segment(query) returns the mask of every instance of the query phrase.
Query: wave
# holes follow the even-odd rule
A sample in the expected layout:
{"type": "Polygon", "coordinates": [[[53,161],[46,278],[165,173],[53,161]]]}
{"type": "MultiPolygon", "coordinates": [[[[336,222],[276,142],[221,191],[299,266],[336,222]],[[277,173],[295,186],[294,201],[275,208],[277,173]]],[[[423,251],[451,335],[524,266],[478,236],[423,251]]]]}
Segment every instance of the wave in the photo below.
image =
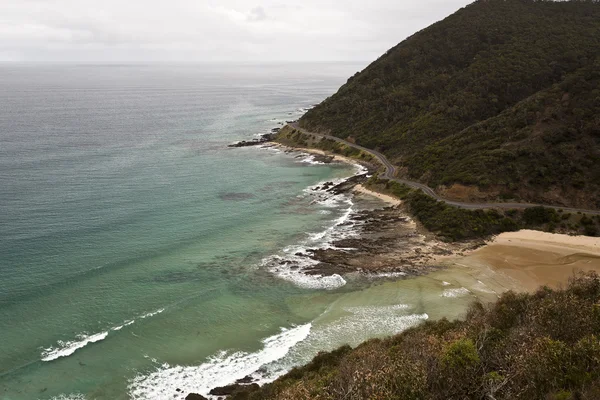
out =
{"type": "MultiPolygon", "coordinates": [[[[121,324],[102,332],[92,334],[82,333],[76,336],[78,340],[70,341],[58,341],[56,347],[50,347],[43,350],[41,356],[41,360],[47,362],[72,355],[73,353],[89,344],[99,342],[105,339],[109,335],[110,331],[119,331],[123,328],[132,324],[135,323],[135,319],[127,320],[121,324]]],[[[166,309],[163,308],[158,310],[144,314],[138,317],[138,319],[145,319],[161,313],[166,309]]]]}
{"type": "Polygon", "coordinates": [[[329,311],[324,312],[321,317],[308,324],[295,327],[291,329],[284,329],[279,333],[263,340],[263,349],[252,353],[242,352],[220,352],[211,357],[203,364],[196,366],[175,366],[164,364],[158,367],[155,371],[139,375],[129,381],[128,392],[131,400],[154,400],[170,398],[177,400],[182,400],[191,392],[207,396],[211,388],[227,385],[247,376],[251,376],[255,382],[262,385],[273,381],[294,367],[308,362],[320,351],[326,351],[339,347],[341,340],[355,346],[370,337],[395,334],[421,323],[430,317],[426,314],[414,314],[409,311],[414,307],[406,304],[397,304],[384,306],[350,306],[342,307],[343,314],[332,322],[329,311]]]}
{"type": "Polygon", "coordinates": [[[86,397],[82,394],[76,393],[72,393],[74,394],[62,394],[58,396],[52,397],[51,400],[86,400],[86,397]]]}
{"type": "Polygon", "coordinates": [[[184,399],[187,394],[191,392],[207,395],[212,388],[229,384],[254,373],[262,384],[275,379],[279,376],[262,374],[258,371],[265,365],[272,363],[286,356],[292,347],[306,339],[310,335],[312,323],[288,329],[283,329],[280,333],[262,340],[263,348],[255,353],[237,352],[231,353],[221,352],[208,359],[208,361],[198,366],[171,366],[166,363],[150,374],[137,376],[131,380],[128,389],[129,395],[132,400],[173,399],[184,399]]]}
{"type": "Polygon", "coordinates": [[[77,336],[79,340],[66,342],[62,341],[58,341],[60,348],[55,348],[51,347],[44,350],[42,354],[42,361],[52,361],[62,357],[66,357],[72,354],[79,349],[85,347],[86,345],[104,340],[108,335],[109,331],[105,331],[91,335],[79,334],[77,336]]]}
{"type": "Polygon", "coordinates": [[[328,276],[306,274],[307,270],[319,263],[306,255],[307,250],[315,247],[322,248],[333,248],[333,242],[344,238],[355,237],[357,233],[356,229],[360,222],[349,222],[353,212],[353,203],[351,198],[343,194],[315,201],[321,206],[331,208],[337,208],[346,207],[341,216],[334,220],[332,225],[320,232],[306,234],[307,238],[297,245],[291,245],[284,248],[280,254],[270,256],[263,259],[260,265],[282,279],[289,281],[302,288],[311,289],[335,289],[345,285],[346,281],[341,275],[335,274],[328,276]]]}
{"type": "Polygon", "coordinates": [[[313,321],[313,326],[310,336],[305,340],[293,347],[287,356],[262,368],[271,376],[280,376],[298,365],[303,365],[311,361],[318,352],[334,350],[343,344],[348,344],[354,347],[370,338],[386,336],[396,334],[421,323],[430,317],[425,313],[415,313],[411,311],[414,307],[406,304],[386,305],[374,305],[356,306],[350,305],[342,306],[334,304],[324,313],[313,321]]]}
{"type": "Polygon", "coordinates": [[[407,276],[407,273],[403,272],[383,272],[381,273],[372,273],[367,275],[367,277],[372,278],[397,278],[407,276]]]}
{"type": "Polygon", "coordinates": [[[126,321],[121,325],[117,326],[111,329],[114,331],[118,331],[125,327],[130,325],[134,323],[136,321],[134,320],[128,320],[130,321],[126,321]]]}
{"type": "Polygon", "coordinates": [[[312,165],[326,165],[326,163],[321,161],[317,161],[315,155],[302,153],[301,156],[303,157],[298,159],[303,163],[304,163],[312,165]]]}
{"type": "Polygon", "coordinates": [[[472,287],[473,290],[485,293],[492,294],[496,294],[498,293],[494,290],[488,287],[485,283],[480,280],[477,280],[477,283],[474,285],[472,287]]]}
{"type": "MultiPolygon", "coordinates": [[[[341,215],[332,221],[331,225],[321,231],[307,234],[307,238],[298,244],[285,247],[280,253],[266,257],[261,261],[260,266],[268,270],[279,278],[289,281],[302,288],[309,289],[323,289],[330,290],[342,287],[348,282],[339,274],[334,274],[330,276],[308,274],[305,272],[319,263],[307,256],[306,252],[312,248],[326,249],[331,248],[337,248],[332,244],[338,240],[358,237],[360,227],[365,222],[352,220],[355,210],[352,195],[342,194],[333,195],[324,187],[327,182],[324,181],[304,189],[303,195],[314,198],[310,204],[322,208],[318,213],[325,214],[331,214],[333,210],[341,210],[341,215]]],[[[331,180],[329,187],[339,185],[353,176],[331,180]]],[[[356,163],[354,176],[362,174],[367,170],[362,166],[356,163]]]]}
{"type": "Polygon", "coordinates": [[[445,289],[440,296],[443,297],[447,297],[451,298],[460,297],[467,295],[471,293],[467,288],[461,287],[462,288],[450,289],[445,289]]]}
{"type": "Polygon", "coordinates": [[[145,319],[156,315],[161,313],[165,311],[165,310],[166,309],[162,308],[155,311],[151,312],[150,312],[139,317],[141,319],[145,319]]]}

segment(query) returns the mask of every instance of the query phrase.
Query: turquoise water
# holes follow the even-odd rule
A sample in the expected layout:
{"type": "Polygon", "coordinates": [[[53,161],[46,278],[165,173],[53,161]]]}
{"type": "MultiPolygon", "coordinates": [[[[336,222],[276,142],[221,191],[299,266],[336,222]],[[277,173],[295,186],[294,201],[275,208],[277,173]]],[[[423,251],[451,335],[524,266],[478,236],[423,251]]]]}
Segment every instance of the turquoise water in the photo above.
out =
{"type": "Polygon", "coordinates": [[[436,314],[459,315],[470,298],[442,298],[443,287],[438,279],[404,286],[406,281],[381,285],[355,276],[310,279],[275,262],[304,246],[316,246],[331,239],[336,226],[353,208],[381,206],[376,200],[359,201],[346,197],[324,200],[306,189],[326,180],[341,179],[357,172],[349,165],[314,165],[309,159],[271,149],[226,147],[230,142],[267,132],[284,120],[298,118],[306,109],[334,92],[360,65],[226,66],[0,66],[0,376],[0,399],[177,399],[192,391],[206,392],[211,388],[253,373],[257,379],[269,380],[296,364],[309,360],[318,351],[398,331],[436,314]],[[427,285],[426,295],[418,286],[427,285]]]}

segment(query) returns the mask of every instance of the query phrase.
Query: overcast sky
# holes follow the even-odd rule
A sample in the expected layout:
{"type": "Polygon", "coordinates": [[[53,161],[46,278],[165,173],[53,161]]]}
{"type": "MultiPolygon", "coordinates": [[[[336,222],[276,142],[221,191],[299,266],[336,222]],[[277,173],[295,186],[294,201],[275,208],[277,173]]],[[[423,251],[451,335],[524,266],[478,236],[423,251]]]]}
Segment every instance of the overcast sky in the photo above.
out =
{"type": "Polygon", "coordinates": [[[208,0],[0,0],[0,61],[146,62],[151,61],[179,61],[202,62],[229,61],[371,61],[408,36],[468,4],[471,0],[208,0]]]}

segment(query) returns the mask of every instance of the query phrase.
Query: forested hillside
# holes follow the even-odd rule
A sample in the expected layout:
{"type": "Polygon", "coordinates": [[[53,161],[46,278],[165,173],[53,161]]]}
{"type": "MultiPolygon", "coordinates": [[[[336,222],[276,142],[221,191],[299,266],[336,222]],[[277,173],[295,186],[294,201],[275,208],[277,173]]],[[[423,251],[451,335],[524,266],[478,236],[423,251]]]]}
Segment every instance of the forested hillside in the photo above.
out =
{"type": "Polygon", "coordinates": [[[480,0],[411,37],[390,50],[363,71],[354,76],[334,95],[307,113],[301,120],[301,126],[311,131],[328,132],[341,138],[350,138],[367,147],[379,149],[400,166],[403,175],[428,184],[449,197],[465,199],[513,199],[592,208],[600,208],[600,3],[589,1],[480,0]]]}

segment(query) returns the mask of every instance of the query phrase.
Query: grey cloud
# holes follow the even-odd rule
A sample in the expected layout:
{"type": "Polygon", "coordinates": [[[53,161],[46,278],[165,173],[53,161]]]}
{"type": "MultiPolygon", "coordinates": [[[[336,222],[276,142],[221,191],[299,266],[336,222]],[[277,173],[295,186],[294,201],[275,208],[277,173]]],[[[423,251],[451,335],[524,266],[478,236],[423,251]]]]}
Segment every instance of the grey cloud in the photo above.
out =
{"type": "Polygon", "coordinates": [[[248,16],[248,20],[251,21],[262,21],[267,19],[268,18],[266,13],[263,7],[256,7],[251,10],[249,15],[248,16]]]}
{"type": "Polygon", "coordinates": [[[256,0],[250,7],[247,0],[129,0],[125,2],[118,0],[0,0],[0,60],[101,62],[194,61],[366,61],[374,59],[406,37],[468,4],[471,0],[344,0],[289,0],[256,0]]]}

